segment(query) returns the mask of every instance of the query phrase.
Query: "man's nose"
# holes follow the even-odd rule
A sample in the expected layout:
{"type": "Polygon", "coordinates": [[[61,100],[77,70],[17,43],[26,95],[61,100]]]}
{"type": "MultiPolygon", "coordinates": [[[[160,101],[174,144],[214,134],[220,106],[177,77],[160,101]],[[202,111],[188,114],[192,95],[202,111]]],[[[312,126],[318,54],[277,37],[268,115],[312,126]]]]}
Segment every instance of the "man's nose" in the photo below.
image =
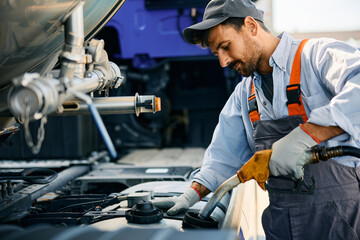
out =
{"type": "Polygon", "coordinates": [[[225,68],[226,67],[230,64],[230,59],[227,54],[221,53],[220,54],[219,52],[218,57],[221,67],[225,68]]]}

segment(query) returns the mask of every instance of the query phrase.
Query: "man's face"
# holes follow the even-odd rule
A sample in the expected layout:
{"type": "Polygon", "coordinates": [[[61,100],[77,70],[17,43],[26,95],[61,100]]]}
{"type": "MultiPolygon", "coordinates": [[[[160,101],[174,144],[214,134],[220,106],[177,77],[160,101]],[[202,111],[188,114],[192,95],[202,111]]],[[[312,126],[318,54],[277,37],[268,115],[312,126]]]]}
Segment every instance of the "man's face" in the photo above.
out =
{"type": "Polygon", "coordinates": [[[241,31],[236,30],[233,26],[229,25],[217,25],[210,30],[208,38],[209,47],[213,54],[218,57],[221,67],[229,67],[234,69],[240,74],[245,77],[250,76],[254,71],[258,69],[259,64],[261,57],[261,49],[260,45],[256,42],[247,29],[243,26],[241,31]]]}

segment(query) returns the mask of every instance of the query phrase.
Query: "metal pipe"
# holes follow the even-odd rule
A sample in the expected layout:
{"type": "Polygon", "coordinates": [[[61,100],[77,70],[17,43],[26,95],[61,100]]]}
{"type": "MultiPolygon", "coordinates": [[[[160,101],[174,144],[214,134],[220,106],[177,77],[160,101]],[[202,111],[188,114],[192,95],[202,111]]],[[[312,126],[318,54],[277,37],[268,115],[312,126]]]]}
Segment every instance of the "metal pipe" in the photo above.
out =
{"type": "MultiPolygon", "coordinates": [[[[37,119],[35,115],[45,116],[55,111],[60,104],[75,97],[74,96],[73,92],[81,92],[85,93],[95,91],[105,86],[101,80],[104,78],[104,74],[100,71],[95,70],[89,74],[89,77],[84,79],[77,77],[73,78],[68,91],[64,92],[58,90],[63,86],[59,79],[51,78],[41,78],[37,73],[25,74],[18,79],[8,95],[9,108],[13,116],[18,117],[22,117],[22,115],[25,111],[25,106],[30,104],[30,110],[29,115],[31,119],[37,119]]],[[[116,79],[117,79],[117,76],[112,76],[116,79]]]]}
{"type": "MultiPolygon", "coordinates": [[[[50,74],[46,76],[41,76],[37,73],[27,73],[13,80],[14,85],[9,91],[7,103],[11,112],[15,117],[20,118],[39,119],[57,110],[60,105],[65,101],[74,98],[73,92],[83,92],[85,93],[112,87],[118,87],[121,83],[123,78],[117,65],[108,61],[107,54],[103,48],[104,44],[103,41],[92,40],[88,50],[94,55],[85,55],[84,38],[83,1],[81,1],[74,9],[70,16],[66,19],[65,26],[65,45],[61,54],[62,64],[58,78],[53,78],[50,74]],[[84,79],[85,67],[86,62],[91,66],[89,71],[84,79]],[[91,56],[97,61],[91,63],[91,56]],[[27,109],[27,116],[23,116],[27,109]]],[[[0,110],[6,110],[0,104],[0,110]]]]}
{"type": "Polygon", "coordinates": [[[84,2],[80,2],[75,8],[72,13],[68,18],[65,23],[66,34],[65,35],[65,43],[72,46],[79,48],[83,48],[84,38],[84,27],[83,18],[84,20],[83,10],[84,2]]]}
{"type": "MultiPolygon", "coordinates": [[[[130,114],[135,113],[135,97],[128,96],[124,97],[111,97],[97,98],[93,98],[93,102],[94,106],[98,109],[99,113],[104,114],[130,114]]],[[[64,102],[63,106],[64,110],[62,114],[67,115],[89,114],[89,110],[87,104],[78,100],[69,100],[71,101],[64,102]]]]}
{"type": "Polygon", "coordinates": [[[199,218],[204,220],[209,218],[211,214],[224,195],[229,191],[241,183],[239,178],[236,173],[235,175],[230,178],[227,180],[217,188],[210,199],[204,207],[200,210],[199,214],[199,218]]]}
{"type": "MultiPolygon", "coordinates": [[[[138,115],[141,113],[150,112],[155,113],[161,110],[160,98],[156,97],[153,95],[147,95],[141,96],[137,94],[134,96],[114,97],[92,98],[93,104],[96,107],[100,114],[132,114],[134,113],[138,115]]],[[[87,104],[78,100],[71,100],[63,103],[63,113],[60,115],[70,115],[89,114],[89,109],[87,104]]]]}
{"type": "Polygon", "coordinates": [[[60,75],[60,79],[65,79],[71,81],[75,74],[83,78],[85,70],[85,60],[84,37],[84,20],[83,9],[84,3],[82,0],[75,8],[72,13],[67,19],[64,24],[65,30],[65,44],[64,49],[61,55],[62,63],[60,75]]]}
{"type": "MultiPolygon", "coordinates": [[[[105,76],[99,71],[95,70],[92,72],[88,73],[87,77],[83,79],[82,78],[74,77],[71,84],[71,90],[86,93],[90,92],[95,91],[103,87],[103,85],[101,79],[105,76]]],[[[74,97],[71,93],[72,92],[67,92],[67,97],[66,95],[65,100],[68,100],[74,97]]]]}

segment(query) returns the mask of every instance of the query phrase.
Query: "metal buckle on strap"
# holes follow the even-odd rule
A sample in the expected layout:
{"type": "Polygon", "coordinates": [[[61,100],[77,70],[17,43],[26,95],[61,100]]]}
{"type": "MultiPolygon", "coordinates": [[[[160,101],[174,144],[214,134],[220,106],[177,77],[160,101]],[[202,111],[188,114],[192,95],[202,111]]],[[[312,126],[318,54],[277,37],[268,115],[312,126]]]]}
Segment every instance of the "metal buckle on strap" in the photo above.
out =
{"type": "Polygon", "coordinates": [[[249,109],[248,113],[250,113],[256,110],[258,110],[257,102],[256,99],[255,94],[252,94],[248,99],[249,109]]]}
{"type": "Polygon", "coordinates": [[[298,103],[300,105],[301,105],[300,98],[301,91],[300,88],[300,84],[291,84],[286,87],[286,92],[287,98],[288,100],[286,104],[289,105],[289,104],[298,103]]]}
{"type": "Polygon", "coordinates": [[[294,188],[292,189],[278,189],[270,187],[266,182],[265,185],[265,189],[271,193],[293,194],[298,194],[313,195],[315,192],[316,187],[316,183],[314,178],[313,176],[311,177],[312,183],[313,184],[309,186],[309,185],[305,183],[303,179],[295,179],[288,177],[280,176],[274,177],[276,176],[271,176],[268,178],[272,178],[281,179],[286,181],[290,181],[294,183],[294,188]]]}

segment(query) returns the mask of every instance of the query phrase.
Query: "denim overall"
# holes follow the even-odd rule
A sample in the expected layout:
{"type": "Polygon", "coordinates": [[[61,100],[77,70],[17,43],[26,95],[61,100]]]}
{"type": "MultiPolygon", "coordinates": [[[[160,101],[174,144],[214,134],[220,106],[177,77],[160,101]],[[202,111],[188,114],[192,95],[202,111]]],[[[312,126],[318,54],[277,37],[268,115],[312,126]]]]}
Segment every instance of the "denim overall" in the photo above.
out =
{"type": "MultiPolygon", "coordinates": [[[[344,239],[351,240],[360,238],[360,167],[356,168],[345,166],[331,159],[326,162],[321,162],[317,164],[304,165],[304,180],[294,180],[289,177],[274,177],[270,176],[266,185],[269,195],[270,204],[264,211],[262,217],[262,224],[266,235],[266,239],[299,239],[303,240],[314,239],[344,239]]],[[[260,120],[259,118],[253,122],[255,147],[257,151],[265,149],[271,149],[273,143],[287,134],[308,118],[301,115],[301,110],[299,115],[291,115],[294,111],[289,110],[289,116],[278,120],[260,120]]],[[[301,57],[301,50],[300,45],[298,51],[301,57]]],[[[295,61],[302,62],[295,57],[294,64],[295,66],[295,61]]]]}

